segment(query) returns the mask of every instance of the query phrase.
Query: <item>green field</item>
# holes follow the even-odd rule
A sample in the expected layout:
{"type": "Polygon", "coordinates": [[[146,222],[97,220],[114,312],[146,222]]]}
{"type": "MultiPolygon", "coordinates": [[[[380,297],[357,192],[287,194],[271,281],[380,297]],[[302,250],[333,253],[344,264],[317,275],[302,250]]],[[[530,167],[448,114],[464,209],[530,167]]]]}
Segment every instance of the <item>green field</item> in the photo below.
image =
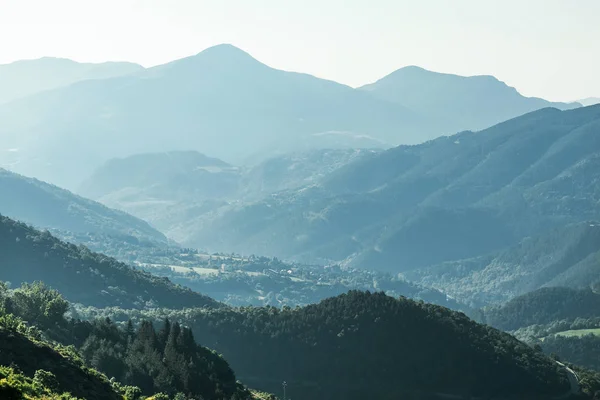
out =
{"type": "Polygon", "coordinates": [[[591,334],[593,335],[600,336],[600,328],[596,328],[594,329],[590,329],[570,330],[556,333],[555,336],[575,337],[579,337],[584,336],[591,334]]]}

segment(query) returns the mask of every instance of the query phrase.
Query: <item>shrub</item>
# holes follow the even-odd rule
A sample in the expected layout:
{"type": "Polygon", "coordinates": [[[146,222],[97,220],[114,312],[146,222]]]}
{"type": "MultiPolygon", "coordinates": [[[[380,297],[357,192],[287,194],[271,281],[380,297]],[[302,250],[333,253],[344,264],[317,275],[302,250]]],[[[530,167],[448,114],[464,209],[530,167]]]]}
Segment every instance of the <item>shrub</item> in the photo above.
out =
{"type": "Polygon", "coordinates": [[[37,385],[41,387],[45,387],[55,392],[58,391],[59,385],[55,375],[49,371],[41,370],[37,370],[34,375],[33,381],[35,385],[37,385]]]}

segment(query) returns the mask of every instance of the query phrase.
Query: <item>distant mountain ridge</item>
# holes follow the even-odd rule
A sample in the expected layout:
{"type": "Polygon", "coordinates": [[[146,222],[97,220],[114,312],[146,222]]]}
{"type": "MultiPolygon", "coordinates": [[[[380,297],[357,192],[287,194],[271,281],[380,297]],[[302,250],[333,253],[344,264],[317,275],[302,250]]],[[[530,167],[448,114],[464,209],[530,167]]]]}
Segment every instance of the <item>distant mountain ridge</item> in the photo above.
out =
{"type": "Polygon", "coordinates": [[[578,222],[600,219],[600,213],[594,200],[600,191],[594,177],[600,158],[600,105],[566,111],[543,109],[503,123],[478,133],[466,132],[414,146],[403,146],[362,158],[329,174],[320,184],[286,192],[249,204],[233,204],[210,216],[189,220],[187,245],[202,243],[206,248],[296,258],[305,261],[322,259],[345,260],[353,265],[400,272],[448,261],[473,257],[504,248],[528,236],[540,234],[550,228],[578,222]]]}
{"type": "Polygon", "coordinates": [[[418,142],[420,136],[432,131],[427,120],[397,105],[376,99],[365,93],[337,83],[316,78],[308,75],[277,70],[260,63],[243,51],[227,44],[205,50],[197,55],[130,75],[106,80],[86,81],[0,106],[0,119],[6,121],[0,129],[0,138],[4,138],[5,149],[18,149],[16,167],[19,172],[53,182],[72,189],[90,174],[92,170],[110,158],[128,156],[132,154],[183,149],[198,150],[230,162],[239,161],[274,146],[290,150],[304,138],[314,141],[317,148],[321,137],[314,134],[336,131],[371,136],[392,144],[401,134],[403,141],[418,142]],[[80,132],[81,127],[85,127],[85,136],[80,132]]]}
{"type": "MultiPolygon", "coordinates": [[[[251,159],[257,164],[272,155],[300,149],[306,150],[326,148],[371,147],[387,148],[400,144],[415,144],[446,134],[454,134],[458,128],[479,129],[481,124],[452,124],[434,109],[413,110],[365,88],[358,89],[305,74],[277,70],[261,63],[242,50],[230,45],[219,45],[192,56],[163,65],[108,79],[80,81],[71,85],[13,101],[0,106],[0,140],[0,165],[10,166],[21,173],[74,189],[98,167],[111,158],[122,158],[134,154],[170,151],[180,149],[201,151],[229,162],[239,164],[251,159]]],[[[521,114],[534,108],[552,106],[549,102],[540,101],[526,109],[520,108],[489,118],[489,124],[521,114]]],[[[479,97],[470,103],[486,103],[479,97]]],[[[461,98],[456,97],[452,102],[461,103],[461,98]]]]}
{"type": "Polygon", "coordinates": [[[123,62],[87,63],[80,63],[67,59],[48,57],[38,59],[17,61],[9,64],[0,65],[0,104],[8,102],[44,91],[55,89],[88,79],[105,79],[125,75],[143,70],[142,66],[133,63],[123,62]]]}
{"type": "Polygon", "coordinates": [[[563,110],[580,107],[580,103],[554,103],[538,98],[528,98],[523,96],[514,88],[510,87],[493,76],[463,76],[434,72],[415,66],[408,66],[395,71],[374,83],[359,88],[368,92],[379,98],[400,104],[407,108],[424,115],[435,117],[442,121],[448,133],[466,130],[480,130],[523,114],[543,108],[552,107],[563,110]]]}
{"type": "Polygon", "coordinates": [[[600,104],[600,98],[592,97],[591,97],[583,99],[577,101],[585,106],[589,106],[593,105],[600,104]]]}
{"type": "Polygon", "coordinates": [[[168,239],[146,222],[120,211],[111,209],[99,203],[78,196],[68,191],[35,179],[22,176],[0,168],[0,213],[6,216],[20,220],[43,229],[52,229],[80,233],[97,233],[125,237],[129,236],[144,241],[166,244],[168,239]]]}

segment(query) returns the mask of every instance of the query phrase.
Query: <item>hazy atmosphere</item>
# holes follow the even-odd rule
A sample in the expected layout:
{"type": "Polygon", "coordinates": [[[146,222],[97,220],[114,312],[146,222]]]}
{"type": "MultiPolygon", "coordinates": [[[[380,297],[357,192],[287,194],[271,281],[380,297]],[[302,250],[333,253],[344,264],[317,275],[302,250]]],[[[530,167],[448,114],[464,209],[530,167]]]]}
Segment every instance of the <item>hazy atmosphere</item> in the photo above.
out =
{"type": "Polygon", "coordinates": [[[0,400],[600,400],[600,0],[307,1],[0,0],[0,400]]]}
{"type": "Polygon", "coordinates": [[[128,61],[153,66],[191,55],[216,44],[230,43],[248,52],[261,61],[276,68],[308,73],[355,87],[370,83],[400,67],[414,65],[435,71],[464,75],[494,75],[527,96],[541,97],[554,101],[573,101],[589,97],[600,97],[600,83],[596,77],[600,64],[600,51],[596,51],[600,37],[600,2],[593,0],[566,1],[562,0],[464,0],[448,1],[430,0],[318,1],[236,0],[224,1],[202,0],[116,0],[94,1],[66,0],[0,0],[0,63],[47,56],[68,58],[83,62],[128,61]]]}

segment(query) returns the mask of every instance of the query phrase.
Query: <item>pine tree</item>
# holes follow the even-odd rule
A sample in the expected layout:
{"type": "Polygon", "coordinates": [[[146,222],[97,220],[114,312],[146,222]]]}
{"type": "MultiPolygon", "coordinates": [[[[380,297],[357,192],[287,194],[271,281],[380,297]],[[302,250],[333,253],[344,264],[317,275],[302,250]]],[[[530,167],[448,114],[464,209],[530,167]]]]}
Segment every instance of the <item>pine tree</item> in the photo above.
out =
{"type": "Polygon", "coordinates": [[[166,344],[168,340],[170,334],[171,328],[171,324],[168,318],[165,318],[162,329],[160,331],[158,335],[158,341],[160,348],[161,353],[164,352],[166,344]]]}
{"type": "Polygon", "coordinates": [[[133,338],[135,336],[135,332],[132,320],[130,319],[128,319],[125,332],[127,337],[129,338],[133,338]]]}

